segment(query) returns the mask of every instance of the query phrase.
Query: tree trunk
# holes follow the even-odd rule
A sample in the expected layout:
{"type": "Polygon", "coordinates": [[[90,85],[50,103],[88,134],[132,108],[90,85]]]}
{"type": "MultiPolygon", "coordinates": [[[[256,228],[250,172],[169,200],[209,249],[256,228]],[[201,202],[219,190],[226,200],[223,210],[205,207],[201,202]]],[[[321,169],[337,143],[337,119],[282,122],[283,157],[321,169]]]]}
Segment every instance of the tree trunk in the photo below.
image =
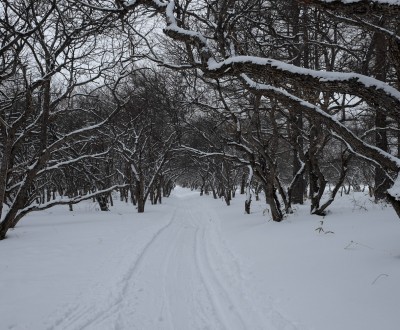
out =
{"type": "Polygon", "coordinates": [[[145,204],[144,181],[143,183],[143,180],[136,182],[136,195],[137,207],[138,213],[142,213],[144,212],[145,204]]]}
{"type": "Polygon", "coordinates": [[[225,192],[224,197],[225,201],[228,207],[229,205],[230,207],[230,203],[232,198],[232,194],[231,190],[227,189],[225,192]]]}
{"type": "Polygon", "coordinates": [[[129,188],[131,199],[131,201],[134,206],[136,206],[137,202],[136,197],[136,188],[132,183],[131,185],[130,183],[129,188]]]}
{"type": "Polygon", "coordinates": [[[99,205],[101,211],[109,211],[108,202],[108,196],[104,194],[99,194],[101,195],[96,196],[96,199],[99,205]]]}
{"type": "Polygon", "coordinates": [[[245,183],[246,192],[247,196],[245,203],[245,212],[248,214],[250,214],[250,210],[252,198],[251,188],[251,184],[254,172],[252,166],[249,165],[248,168],[249,172],[247,180],[245,183]]]}
{"type": "MultiPolygon", "coordinates": [[[[385,35],[376,32],[373,39],[375,41],[376,55],[375,65],[373,69],[375,74],[376,78],[382,81],[386,81],[387,63],[387,48],[388,44],[385,35]]],[[[378,106],[375,110],[375,128],[377,129],[375,134],[376,146],[384,151],[388,151],[388,141],[386,128],[387,124],[387,117],[384,112],[378,106]]],[[[384,170],[383,171],[378,165],[375,169],[375,200],[378,201],[386,198],[386,190],[390,188],[390,182],[387,177],[384,170]]],[[[384,26],[384,22],[381,20],[380,25],[384,26]]]]}
{"type": "Polygon", "coordinates": [[[0,224],[0,240],[2,240],[6,238],[6,235],[9,229],[11,228],[12,221],[13,220],[5,218],[0,224]]]}
{"type": "Polygon", "coordinates": [[[114,206],[113,199],[111,191],[109,194],[109,198],[110,206],[113,207],[114,206]]]}
{"type": "Polygon", "coordinates": [[[212,190],[213,198],[216,199],[218,198],[216,188],[215,190],[214,186],[211,187],[212,190]]]}
{"type": "MultiPolygon", "coordinates": [[[[345,179],[348,167],[348,164],[350,160],[351,156],[342,154],[342,162],[340,175],[336,184],[330,195],[330,197],[323,205],[319,207],[312,212],[314,214],[322,216],[326,215],[325,211],[332,202],[333,202],[335,198],[337,193],[342,186],[343,188],[343,183],[345,179]]],[[[349,184],[349,191],[351,186],[349,184]]]]}
{"type": "Polygon", "coordinates": [[[266,201],[267,203],[270,207],[272,219],[274,221],[279,222],[283,220],[283,214],[281,210],[280,204],[276,195],[276,189],[274,188],[272,184],[268,184],[265,188],[266,201]]]}
{"type": "MultiPolygon", "coordinates": [[[[301,135],[301,131],[303,128],[303,118],[300,111],[299,114],[290,116],[291,126],[291,137],[292,145],[294,146],[292,163],[293,167],[292,173],[294,178],[296,178],[290,193],[289,206],[292,204],[303,204],[304,200],[304,192],[305,186],[303,174],[297,175],[301,171],[302,165],[299,159],[299,149],[303,149],[303,140],[301,135]]],[[[303,35],[303,38],[307,33],[307,29],[303,26],[304,31],[301,34],[302,16],[302,12],[297,1],[291,1],[289,7],[290,13],[292,17],[293,27],[293,32],[295,45],[300,44],[300,36],[303,35]]],[[[303,43],[303,47],[294,47],[292,55],[294,59],[293,64],[300,67],[302,59],[305,67],[308,67],[308,45],[303,43]]],[[[307,15],[305,11],[303,11],[303,19],[307,15]]]]}
{"type": "Polygon", "coordinates": [[[400,201],[396,199],[392,196],[390,194],[386,194],[386,196],[389,201],[393,207],[395,211],[399,218],[400,218],[400,201]]]}
{"type": "Polygon", "coordinates": [[[149,194],[151,203],[153,205],[157,204],[157,201],[155,195],[154,190],[152,189],[149,194]]]}
{"type": "MultiPolygon", "coordinates": [[[[22,208],[20,206],[16,206],[16,207],[10,209],[6,215],[4,219],[0,224],[0,240],[2,240],[6,238],[6,233],[7,235],[8,230],[14,228],[22,217],[21,213],[18,217],[18,210],[22,208]]],[[[18,201],[20,203],[22,204],[22,202],[18,201]]]]}
{"type": "MultiPolygon", "coordinates": [[[[291,204],[301,204],[301,206],[304,202],[304,198],[305,184],[303,176],[301,173],[294,183],[291,195],[291,204]]],[[[295,176],[301,169],[302,168],[300,162],[294,159],[298,157],[296,156],[295,155],[293,162],[293,175],[295,176]]]]}
{"type": "Polygon", "coordinates": [[[245,194],[246,180],[246,173],[243,172],[241,179],[240,193],[241,195],[245,194]]]}
{"type": "Polygon", "coordinates": [[[245,202],[245,212],[248,214],[250,214],[251,203],[251,199],[247,200],[245,202]]]}
{"type": "Polygon", "coordinates": [[[161,203],[162,205],[162,189],[161,182],[160,182],[157,187],[157,194],[156,199],[160,205],[161,203]]]}
{"type": "Polygon", "coordinates": [[[137,199],[137,207],[138,213],[143,213],[144,211],[145,203],[143,198],[141,197],[137,199]]]}

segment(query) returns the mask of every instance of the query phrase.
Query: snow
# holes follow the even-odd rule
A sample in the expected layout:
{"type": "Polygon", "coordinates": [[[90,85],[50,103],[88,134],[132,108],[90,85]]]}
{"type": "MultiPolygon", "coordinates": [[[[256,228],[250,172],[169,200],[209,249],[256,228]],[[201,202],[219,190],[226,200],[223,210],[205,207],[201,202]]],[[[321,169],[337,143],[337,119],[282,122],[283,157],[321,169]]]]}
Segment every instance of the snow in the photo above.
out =
{"type": "Polygon", "coordinates": [[[243,64],[247,63],[259,66],[268,66],[281,71],[308,76],[318,79],[322,82],[341,81],[349,81],[354,80],[366,87],[366,88],[373,87],[377,89],[382,90],[388,95],[400,101],[400,91],[381,81],[371,77],[355,73],[354,73],[323,71],[314,70],[300,67],[277,60],[273,59],[253,56],[233,56],[217,63],[212,57],[208,61],[208,70],[217,70],[225,66],[233,65],[239,63],[243,64]]]}
{"type": "Polygon", "coordinates": [[[189,30],[184,29],[178,26],[173,12],[175,8],[175,3],[174,1],[170,1],[167,6],[166,9],[167,27],[164,28],[164,32],[170,30],[189,37],[192,38],[192,37],[197,39],[201,41],[201,43],[205,46],[207,45],[207,41],[206,39],[201,33],[189,30]]]}
{"type": "Polygon", "coordinates": [[[271,222],[265,202],[252,200],[252,214],[244,215],[245,195],[237,195],[229,208],[220,200],[178,187],[162,205],[146,205],[146,213],[138,214],[132,205],[116,201],[110,212],[100,212],[95,203],[87,201],[74,206],[74,211],[69,213],[67,205],[28,215],[0,246],[0,312],[3,329],[99,329],[285,329],[327,329],[398,330],[400,295],[400,269],[399,222],[393,210],[381,204],[373,204],[363,192],[339,198],[333,204],[329,215],[323,218],[309,215],[309,205],[294,208],[295,213],[280,223],[271,222]]]}

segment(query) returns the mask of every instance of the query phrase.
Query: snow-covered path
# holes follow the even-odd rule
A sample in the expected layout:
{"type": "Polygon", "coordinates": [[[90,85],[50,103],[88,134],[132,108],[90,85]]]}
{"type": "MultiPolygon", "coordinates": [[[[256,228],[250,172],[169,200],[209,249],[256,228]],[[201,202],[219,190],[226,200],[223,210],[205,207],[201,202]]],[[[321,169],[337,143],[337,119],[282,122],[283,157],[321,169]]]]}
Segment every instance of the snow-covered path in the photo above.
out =
{"type": "Polygon", "coordinates": [[[237,195],[229,208],[220,200],[178,187],[162,205],[146,205],[146,213],[138,214],[132,204],[116,201],[110,212],[100,212],[95,202],[87,201],[75,206],[74,212],[69,212],[66,206],[31,214],[9,233],[9,238],[0,242],[0,330],[11,330],[190,330],[201,329],[220,330],[327,330],[374,329],[397,330],[400,322],[399,305],[400,250],[398,240],[400,224],[393,210],[371,202],[361,193],[355,194],[352,201],[347,195],[339,199],[331,214],[324,218],[310,216],[308,204],[298,208],[294,214],[280,224],[269,221],[269,214],[264,201],[253,201],[251,215],[245,215],[243,211],[244,195],[237,195]]]}
{"type": "Polygon", "coordinates": [[[129,253],[131,240],[126,240],[120,250],[125,259],[125,270],[118,269],[120,276],[112,277],[109,283],[96,283],[71,306],[50,325],[47,329],[207,329],[296,329],[290,322],[281,317],[278,323],[262,317],[261,309],[254,306],[245,289],[245,280],[235,258],[223,242],[219,230],[219,222],[217,216],[198,199],[180,196],[174,200],[174,210],[169,221],[155,232],[136,254],[129,253]]]}

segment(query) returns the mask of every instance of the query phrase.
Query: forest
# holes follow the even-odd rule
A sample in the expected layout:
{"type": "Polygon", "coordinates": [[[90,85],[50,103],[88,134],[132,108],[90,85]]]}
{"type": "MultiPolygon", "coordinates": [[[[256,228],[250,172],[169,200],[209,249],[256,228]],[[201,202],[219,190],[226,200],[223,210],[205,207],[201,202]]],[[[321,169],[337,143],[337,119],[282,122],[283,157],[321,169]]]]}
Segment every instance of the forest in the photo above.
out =
{"type": "Polygon", "coordinates": [[[142,214],[147,203],[158,204],[178,185],[223,199],[228,206],[236,194],[246,194],[244,210],[251,214],[251,201],[263,197],[273,220],[279,222],[291,216],[293,205],[309,202],[311,214],[325,216],[337,196],[352,191],[365,191],[378,202],[389,203],[400,218],[400,0],[332,1],[328,0],[41,0],[0,0],[0,241],[29,213],[48,209],[56,205],[69,205],[70,209],[83,200],[95,199],[103,212],[113,203],[112,191],[142,214]]]}

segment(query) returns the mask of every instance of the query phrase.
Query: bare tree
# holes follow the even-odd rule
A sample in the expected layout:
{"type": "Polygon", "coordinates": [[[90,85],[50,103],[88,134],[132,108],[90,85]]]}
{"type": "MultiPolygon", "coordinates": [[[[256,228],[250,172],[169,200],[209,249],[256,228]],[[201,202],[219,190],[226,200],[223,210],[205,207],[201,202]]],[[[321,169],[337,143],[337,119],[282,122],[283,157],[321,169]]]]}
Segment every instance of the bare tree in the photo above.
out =
{"type": "Polygon", "coordinates": [[[123,75],[111,80],[106,77],[111,72],[115,75],[115,64],[121,62],[121,58],[115,58],[113,54],[102,49],[98,33],[112,25],[111,15],[88,9],[82,9],[76,1],[57,2],[53,1],[16,1],[11,3],[6,1],[3,6],[2,30],[7,28],[7,38],[12,44],[3,47],[3,70],[0,88],[0,146],[1,150],[0,179],[0,239],[4,239],[8,230],[16,225],[23,216],[30,212],[44,209],[59,204],[71,204],[115,188],[109,186],[79,194],[58,196],[43,203],[38,197],[43,189],[44,178],[69,166],[80,166],[89,159],[102,160],[107,152],[84,147],[92,143],[91,136],[115,114],[124,105],[125,99],[111,99],[106,112],[101,113],[94,107],[81,107],[78,98],[96,98],[101,92],[99,83],[107,90],[115,90],[123,75]]]}

